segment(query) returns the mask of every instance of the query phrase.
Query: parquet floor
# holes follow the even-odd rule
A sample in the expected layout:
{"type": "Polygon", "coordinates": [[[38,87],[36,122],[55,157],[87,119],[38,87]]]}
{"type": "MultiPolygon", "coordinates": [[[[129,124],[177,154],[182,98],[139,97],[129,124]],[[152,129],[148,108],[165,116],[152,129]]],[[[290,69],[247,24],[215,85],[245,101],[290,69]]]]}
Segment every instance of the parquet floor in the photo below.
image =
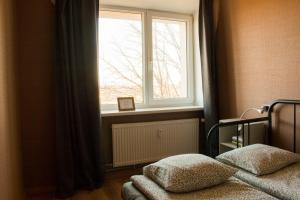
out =
{"type": "MultiPolygon", "coordinates": [[[[121,200],[121,190],[123,183],[124,183],[129,180],[130,176],[137,174],[141,174],[142,171],[140,167],[139,169],[128,169],[109,172],[106,175],[105,181],[102,187],[97,190],[90,192],[85,191],[79,192],[71,198],[67,199],[68,200],[121,200]]],[[[53,195],[51,194],[44,194],[42,195],[32,196],[27,198],[27,200],[54,200],[53,195]]]]}

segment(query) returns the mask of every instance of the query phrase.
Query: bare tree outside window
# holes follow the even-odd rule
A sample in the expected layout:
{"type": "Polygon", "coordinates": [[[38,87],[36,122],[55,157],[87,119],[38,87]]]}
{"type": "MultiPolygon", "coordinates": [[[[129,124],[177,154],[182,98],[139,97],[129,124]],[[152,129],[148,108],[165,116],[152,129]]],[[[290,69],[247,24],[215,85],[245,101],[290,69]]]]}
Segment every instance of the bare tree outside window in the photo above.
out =
{"type": "Polygon", "coordinates": [[[185,22],[173,21],[169,20],[153,19],[152,24],[152,29],[153,68],[153,84],[154,98],[160,99],[165,98],[179,98],[187,96],[187,83],[186,79],[187,75],[186,68],[186,26],[185,22]]]}
{"type": "Polygon", "coordinates": [[[116,104],[117,97],[124,96],[131,96],[135,97],[135,102],[140,103],[144,102],[143,95],[143,57],[142,34],[142,18],[141,14],[121,13],[119,12],[103,11],[100,18],[99,45],[99,64],[100,68],[99,72],[100,82],[100,86],[101,104],[116,104]]]}
{"type": "MultiPolygon", "coordinates": [[[[143,54],[143,29],[142,14],[130,13],[111,11],[102,11],[99,21],[100,25],[99,38],[99,68],[100,86],[101,104],[116,104],[117,97],[124,96],[134,96],[136,103],[144,103],[144,84],[145,70],[143,54]]],[[[152,19],[152,63],[153,99],[162,99],[183,98],[187,97],[187,88],[186,43],[186,22],[172,20],[152,19]]]]}

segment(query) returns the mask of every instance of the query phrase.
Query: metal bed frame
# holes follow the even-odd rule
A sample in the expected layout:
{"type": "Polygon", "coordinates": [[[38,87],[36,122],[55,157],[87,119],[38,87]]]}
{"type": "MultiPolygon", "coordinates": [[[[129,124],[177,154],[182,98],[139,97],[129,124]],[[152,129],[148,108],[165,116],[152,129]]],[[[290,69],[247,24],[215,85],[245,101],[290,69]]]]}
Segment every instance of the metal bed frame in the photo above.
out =
{"type": "MultiPolygon", "coordinates": [[[[300,100],[278,99],[273,101],[269,104],[262,107],[265,113],[266,111],[268,116],[264,117],[248,119],[241,119],[233,120],[226,122],[220,122],[214,125],[209,131],[207,137],[207,141],[210,148],[209,150],[209,154],[211,157],[215,157],[213,156],[211,146],[212,148],[212,143],[211,139],[215,134],[219,134],[219,128],[224,127],[232,126],[236,126],[236,130],[237,142],[236,147],[239,148],[239,126],[241,126],[243,131],[242,132],[242,138],[244,138],[245,123],[246,125],[247,123],[248,133],[248,141],[250,141],[250,130],[251,132],[250,124],[252,123],[265,121],[267,123],[268,127],[265,137],[267,141],[264,142],[267,144],[272,145],[272,128],[273,120],[272,122],[273,117],[272,114],[274,110],[274,108],[278,105],[292,105],[293,107],[293,151],[296,152],[296,142],[297,132],[296,128],[297,114],[297,105],[300,105],[300,100]]],[[[245,144],[245,141],[243,139],[242,146],[246,145],[245,144]]]]}

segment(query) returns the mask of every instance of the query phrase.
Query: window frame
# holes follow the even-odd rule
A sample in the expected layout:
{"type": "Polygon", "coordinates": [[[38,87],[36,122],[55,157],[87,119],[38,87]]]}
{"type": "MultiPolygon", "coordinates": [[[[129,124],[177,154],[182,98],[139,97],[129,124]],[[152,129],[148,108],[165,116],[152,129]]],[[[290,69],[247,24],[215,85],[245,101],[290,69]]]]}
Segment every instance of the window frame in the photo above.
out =
{"type": "MultiPolygon", "coordinates": [[[[142,26],[142,44],[143,56],[142,60],[143,64],[143,99],[143,103],[136,103],[136,108],[153,108],[166,107],[189,106],[194,105],[195,101],[194,96],[195,92],[194,73],[194,56],[193,33],[194,29],[193,24],[193,15],[176,13],[172,12],[155,10],[136,8],[118,6],[104,5],[100,5],[100,11],[110,11],[130,13],[137,14],[141,14],[142,26]],[[186,56],[187,78],[186,76],[187,84],[187,97],[183,98],[154,99],[153,92],[153,71],[152,60],[153,56],[152,43],[152,19],[173,20],[178,21],[182,21],[186,23],[186,56]]],[[[100,104],[102,110],[117,110],[117,104],[100,104]]],[[[100,19],[100,13],[99,16],[100,19]]],[[[101,96],[100,99],[101,102],[101,96]]]]}

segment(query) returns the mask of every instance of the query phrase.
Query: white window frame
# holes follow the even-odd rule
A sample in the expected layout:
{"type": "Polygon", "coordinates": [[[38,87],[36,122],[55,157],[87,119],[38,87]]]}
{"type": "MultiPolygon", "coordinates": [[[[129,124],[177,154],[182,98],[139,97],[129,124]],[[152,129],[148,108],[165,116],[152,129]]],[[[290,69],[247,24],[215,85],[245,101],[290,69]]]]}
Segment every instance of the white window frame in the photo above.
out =
{"type": "MultiPolygon", "coordinates": [[[[142,20],[142,31],[143,67],[143,95],[144,103],[136,103],[136,108],[151,108],[168,107],[185,106],[189,106],[194,105],[194,95],[195,91],[194,82],[194,58],[193,35],[193,16],[191,15],[168,12],[164,11],[150,10],[117,6],[100,5],[100,11],[107,11],[124,12],[137,14],[141,14],[142,20]],[[186,62],[187,72],[187,97],[183,98],[177,98],[161,99],[157,100],[153,98],[153,78],[152,57],[153,59],[152,50],[152,18],[160,19],[180,21],[186,22],[186,46],[186,56],[187,64],[186,62]]],[[[115,110],[118,108],[116,104],[101,104],[101,110],[115,110]]]]}

